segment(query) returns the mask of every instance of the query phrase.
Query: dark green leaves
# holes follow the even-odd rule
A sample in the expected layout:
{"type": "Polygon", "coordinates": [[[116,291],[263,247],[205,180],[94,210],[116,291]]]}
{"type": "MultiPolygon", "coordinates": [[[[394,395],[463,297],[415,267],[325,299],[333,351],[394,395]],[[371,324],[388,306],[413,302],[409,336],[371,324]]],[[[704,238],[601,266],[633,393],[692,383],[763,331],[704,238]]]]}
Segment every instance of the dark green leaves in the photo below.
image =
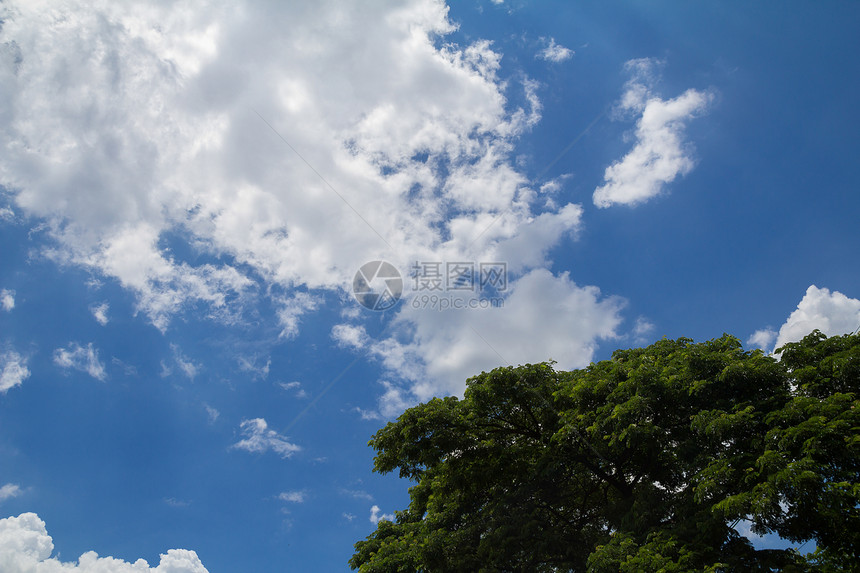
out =
{"type": "Polygon", "coordinates": [[[398,513],[396,523],[382,522],[368,540],[359,542],[350,565],[362,571],[754,571],[778,570],[821,571],[857,559],[860,493],[858,459],[860,418],[856,394],[860,369],[860,336],[827,338],[817,332],[782,349],[782,362],[757,352],[745,352],[737,339],[729,336],[698,344],[686,339],[661,341],[649,347],[615,352],[613,358],[574,372],[558,372],[548,363],[493,370],[470,379],[463,399],[436,399],[409,410],[372,437],[377,472],[395,471],[414,481],[409,509],[398,513]],[[757,551],[732,528],[738,519],[749,519],[758,533],[774,532],[799,543],[815,539],[821,548],[810,560],[793,551],[757,551]]]}

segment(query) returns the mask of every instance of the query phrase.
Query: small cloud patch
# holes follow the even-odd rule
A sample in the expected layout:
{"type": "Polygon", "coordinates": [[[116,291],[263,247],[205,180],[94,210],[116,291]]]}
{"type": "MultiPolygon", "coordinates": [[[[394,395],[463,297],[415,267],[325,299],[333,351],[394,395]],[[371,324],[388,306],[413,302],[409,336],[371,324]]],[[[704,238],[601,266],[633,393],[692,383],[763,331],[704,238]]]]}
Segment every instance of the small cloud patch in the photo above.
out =
{"type": "Polygon", "coordinates": [[[240,427],[245,438],[232,446],[234,448],[256,453],[264,453],[271,450],[284,458],[288,458],[301,449],[301,447],[291,443],[283,436],[268,428],[267,422],[262,418],[242,420],[240,427]]]}
{"type": "Polygon", "coordinates": [[[557,44],[554,38],[549,38],[549,40],[543,39],[543,41],[547,43],[546,47],[539,52],[537,58],[556,63],[560,63],[573,57],[574,51],[559,44],[557,44]]]}
{"type": "Polygon", "coordinates": [[[88,343],[86,348],[75,342],[71,342],[66,348],[59,348],[54,351],[53,359],[55,364],[65,369],[72,369],[87,373],[94,378],[101,381],[105,380],[107,376],[104,365],[99,359],[97,350],[92,343],[88,343]]]}

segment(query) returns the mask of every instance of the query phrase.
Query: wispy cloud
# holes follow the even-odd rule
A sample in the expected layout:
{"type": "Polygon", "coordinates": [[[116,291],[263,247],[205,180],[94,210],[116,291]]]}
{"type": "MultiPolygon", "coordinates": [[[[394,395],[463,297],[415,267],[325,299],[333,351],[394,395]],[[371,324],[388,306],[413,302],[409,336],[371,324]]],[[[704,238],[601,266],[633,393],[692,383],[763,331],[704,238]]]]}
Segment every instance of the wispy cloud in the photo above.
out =
{"type": "Polygon", "coordinates": [[[27,359],[20,354],[12,350],[9,350],[4,352],[0,353],[0,393],[5,393],[10,389],[21,384],[24,380],[30,376],[30,371],[26,365],[27,359]]]}
{"type": "Polygon", "coordinates": [[[172,375],[174,366],[192,382],[202,368],[200,364],[195,362],[184,354],[177,344],[171,344],[170,346],[173,356],[172,363],[163,361],[161,363],[161,376],[166,377],[172,375]]]}
{"type": "Polygon", "coordinates": [[[168,505],[172,507],[179,508],[185,508],[191,505],[191,501],[182,500],[171,497],[164,499],[164,502],[168,505]]]}
{"type": "Polygon", "coordinates": [[[621,99],[619,110],[624,114],[638,114],[635,134],[636,144],[623,158],[606,168],[604,176],[605,184],[594,190],[593,201],[599,207],[607,207],[617,204],[635,205],[644,202],[660,193],[665,185],[675,180],[676,176],[688,174],[693,168],[694,164],[689,145],[685,143],[683,138],[685,123],[705,110],[712,99],[711,93],[691,89],[674,99],[664,100],[652,92],[655,70],[661,63],[650,59],[628,61],[626,67],[632,76],[621,99]]]}
{"type": "Polygon", "coordinates": [[[185,357],[177,348],[175,359],[177,365],[186,377],[193,381],[200,369],[200,365],[185,357]]]}
{"type": "Polygon", "coordinates": [[[271,363],[271,359],[267,358],[264,364],[259,363],[256,356],[250,358],[242,356],[238,357],[239,369],[242,371],[251,373],[256,378],[260,378],[264,380],[267,378],[270,370],[271,363]]]}
{"type": "Polygon", "coordinates": [[[653,323],[643,316],[641,316],[636,319],[632,332],[635,344],[645,344],[652,335],[656,327],[653,323]]]}
{"type": "Polygon", "coordinates": [[[90,307],[90,311],[95,319],[99,324],[103,326],[107,325],[109,321],[108,317],[109,303],[105,302],[99,303],[101,304],[94,305],[90,307]]]}
{"type": "Polygon", "coordinates": [[[73,369],[84,372],[99,380],[105,380],[107,376],[104,364],[98,359],[98,350],[89,342],[85,348],[76,342],[72,342],[65,348],[59,348],[54,351],[53,358],[55,364],[65,369],[73,369]]]}
{"type": "Polygon", "coordinates": [[[297,398],[303,399],[308,397],[307,391],[302,388],[301,382],[295,381],[287,383],[278,383],[279,386],[285,390],[293,392],[294,396],[297,398]]]}
{"type": "Polygon", "coordinates": [[[8,483],[0,487],[0,502],[19,496],[23,492],[19,485],[15,484],[8,483]]]}
{"type": "Polygon", "coordinates": [[[111,362],[112,365],[122,370],[125,376],[137,376],[138,374],[137,367],[131,364],[128,364],[116,357],[112,357],[111,362]]]}
{"type": "Polygon", "coordinates": [[[295,453],[301,450],[300,446],[290,443],[287,438],[268,428],[267,422],[262,418],[243,420],[240,425],[241,432],[244,438],[231,447],[255,453],[264,453],[271,450],[284,458],[289,458],[295,453]]]}
{"type": "Polygon", "coordinates": [[[306,499],[307,496],[305,492],[301,491],[286,491],[288,492],[283,492],[278,495],[278,499],[282,501],[294,503],[303,503],[306,499]]]}
{"type": "MultiPolygon", "coordinates": [[[[557,44],[554,38],[549,38],[548,42],[545,48],[540,51],[537,56],[538,58],[557,63],[567,60],[573,57],[574,51],[559,44],[557,44]]],[[[547,42],[546,38],[541,40],[547,42]]]]}
{"type": "Polygon", "coordinates": [[[204,403],[204,407],[207,413],[207,415],[210,425],[216,422],[220,415],[220,413],[217,409],[213,407],[208,404],[204,403]]]}
{"type": "Polygon", "coordinates": [[[369,493],[363,490],[351,490],[342,488],[338,491],[342,494],[353,498],[362,500],[373,501],[373,496],[369,493]]]}
{"type": "Polygon", "coordinates": [[[766,351],[770,351],[773,347],[773,344],[777,338],[778,334],[772,327],[765,327],[767,328],[760,329],[754,332],[747,340],[747,344],[766,351]]]}
{"type": "Polygon", "coordinates": [[[15,290],[2,289],[0,292],[0,307],[5,311],[9,312],[13,310],[15,306],[15,290]]]}

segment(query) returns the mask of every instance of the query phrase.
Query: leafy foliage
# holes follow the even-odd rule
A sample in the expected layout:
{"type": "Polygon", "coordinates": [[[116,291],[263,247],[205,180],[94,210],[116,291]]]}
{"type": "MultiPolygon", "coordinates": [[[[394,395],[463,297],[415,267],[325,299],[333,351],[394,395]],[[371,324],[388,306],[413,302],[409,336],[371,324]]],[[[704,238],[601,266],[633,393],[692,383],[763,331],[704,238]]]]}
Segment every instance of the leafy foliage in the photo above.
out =
{"type": "Polygon", "coordinates": [[[363,572],[742,571],[850,571],[860,560],[860,493],[858,385],[860,381],[860,336],[826,337],[817,331],[780,349],[780,361],[757,351],[747,352],[731,335],[697,344],[688,339],[662,340],[646,348],[615,351],[612,358],[572,372],[556,371],[550,363],[501,368],[468,379],[464,398],[437,398],[411,409],[376,433],[369,444],[376,450],[375,472],[393,472],[413,481],[408,509],[397,512],[395,521],[381,521],[373,534],[357,544],[350,566],[363,572]],[[815,540],[819,548],[809,557],[792,550],[757,550],[734,528],[741,519],[750,520],[754,533],[775,533],[795,543],[815,540]]]}

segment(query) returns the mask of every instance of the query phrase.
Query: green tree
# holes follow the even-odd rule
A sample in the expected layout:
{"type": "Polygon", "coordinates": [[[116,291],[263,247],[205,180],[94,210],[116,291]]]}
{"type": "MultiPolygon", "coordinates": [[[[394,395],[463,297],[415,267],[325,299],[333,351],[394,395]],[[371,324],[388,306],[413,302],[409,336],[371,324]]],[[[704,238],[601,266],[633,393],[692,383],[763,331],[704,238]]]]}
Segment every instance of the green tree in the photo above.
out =
{"type": "Polygon", "coordinates": [[[858,386],[860,382],[860,336],[827,337],[816,331],[802,340],[782,347],[780,360],[744,348],[731,335],[699,344],[688,339],[662,340],[646,348],[616,351],[612,358],[572,372],[556,371],[551,363],[501,368],[468,379],[464,398],[437,398],[408,410],[374,435],[369,444],[376,450],[375,472],[393,472],[412,481],[409,508],[396,513],[395,521],[381,521],[368,539],[356,543],[350,567],[367,572],[741,571],[842,571],[855,569],[860,561],[860,491],[858,386]],[[774,532],[795,543],[812,541],[819,547],[810,557],[793,550],[757,550],[734,529],[741,519],[749,520],[756,534],[774,532]]]}

